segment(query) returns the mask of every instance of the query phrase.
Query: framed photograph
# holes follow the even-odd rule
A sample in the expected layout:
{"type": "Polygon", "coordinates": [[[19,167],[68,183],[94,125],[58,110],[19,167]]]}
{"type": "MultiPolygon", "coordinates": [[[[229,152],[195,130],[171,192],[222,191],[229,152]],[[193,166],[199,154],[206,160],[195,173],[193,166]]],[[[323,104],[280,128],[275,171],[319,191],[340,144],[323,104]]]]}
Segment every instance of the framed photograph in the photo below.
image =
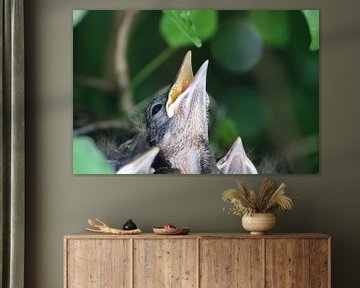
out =
{"type": "Polygon", "coordinates": [[[319,168],[319,10],[73,10],[73,174],[318,174],[319,168]]]}

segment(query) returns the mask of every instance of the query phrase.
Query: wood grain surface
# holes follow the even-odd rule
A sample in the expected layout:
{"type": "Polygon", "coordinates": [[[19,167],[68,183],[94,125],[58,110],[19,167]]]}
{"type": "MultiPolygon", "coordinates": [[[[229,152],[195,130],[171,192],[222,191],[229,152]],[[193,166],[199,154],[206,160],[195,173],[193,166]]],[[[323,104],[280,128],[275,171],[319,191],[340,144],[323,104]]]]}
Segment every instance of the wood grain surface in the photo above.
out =
{"type": "Polygon", "coordinates": [[[83,234],[69,235],[65,236],[64,247],[64,288],[102,287],[111,288],[201,288],[298,288],[329,288],[331,284],[330,237],[322,234],[298,234],[250,236],[246,234],[208,234],[204,233],[181,236],[169,236],[148,234],[125,236],[83,234]]]}
{"type": "Polygon", "coordinates": [[[266,259],[265,263],[266,271],[266,287],[273,287],[280,288],[284,287],[301,288],[308,287],[309,279],[310,261],[309,240],[301,239],[291,239],[287,240],[281,239],[277,240],[273,239],[266,239],[266,259]]]}
{"type": "Polygon", "coordinates": [[[331,282],[330,275],[330,241],[322,239],[313,239],[310,243],[310,287],[315,288],[328,288],[327,284],[331,282]]]}
{"type": "Polygon", "coordinates": [[[200,287],[228,288],[243,287],[256,288],[263,287],[263,270],[264,266],[263,257],[263,247],[261,239],[211,239],[201,240],[200,255],[200,287]]]}
{"type": "Polygon", "coordinates": [[[166,287],[197,287],[197,241],[192,239],[171,239],[148,240],[134,240],[134,271],[137,271],[134,275],[134,288],[141,288],[166,287]]]}
{"type": "Polygon", "coordinates": [[[131,257],[130,240],[94,240],[90,239],[85,241],[81,240],[73,240],[68,242],[67,247],[67,279],[65,279],[65,287],[78,288],[102,287],[113,288],[127,288],[131,287],[131,279],[132,275],[131,266],[131,257]]]}
{"type": "Polygon", "coordinates": [[[137,235],[114,235],[98,233],[85,232],[83,233],[71,234],[63,236],[66,239],[169,239],[170,236],[172,240],[176,238],[181,239],[207,239],[211,238],[220,239],[244,239],[242,238],[249,239],[303,239],[328,239],[331,237],[328,235],[317,233],[305,233],[297,234],[299,233],[277,234],[274,233],[262,235],[251,235],[248,233],[190,233],[187,235],[157,235],[153,233],[144,233],[137,235]]]}

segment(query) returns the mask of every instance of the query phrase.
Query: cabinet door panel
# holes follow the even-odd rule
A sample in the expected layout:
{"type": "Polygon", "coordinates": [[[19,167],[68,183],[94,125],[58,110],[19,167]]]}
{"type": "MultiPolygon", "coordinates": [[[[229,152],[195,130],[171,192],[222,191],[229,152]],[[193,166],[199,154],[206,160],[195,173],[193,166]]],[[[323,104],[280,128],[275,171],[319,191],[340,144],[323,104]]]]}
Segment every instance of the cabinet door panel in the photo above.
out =
{"type": "Polygon", "coordinates": [[[304,239],[266,239],[266,261],[265,265],[266,269],[266,288],[286,288],[290,287],[295,288],[300,288],[309,287],[309,272],[310,268],[309,253],[309,248],[310,240],[304,239]]]}
{"type": "Polygon", "coordinates": [[[130,240],[80,240],[72,239],[67,241],[67,273],[65,287],[70,288],[101,288],[105,287],[110,288],[127,288],[131,287],[131,249],[130,240]]]}
{"type": "Polygon", "coordinates": [[[263,244],[262,240],[258,239],[205,239],[200,241],[200,287],[206,288],[208,287],[217,288],[258,288],[263,287],[264,281],[263,244]]]}
{"type": "Polygon", "coordinates": [[[197,287],[197,277],[198,273],[197,264],[197,246],[198,240],[194,239],[146,239],[142,240],[134,240],[134,288],[158,288],[163,287],[165,288],[184,287],[188,288],[197,287]]]}

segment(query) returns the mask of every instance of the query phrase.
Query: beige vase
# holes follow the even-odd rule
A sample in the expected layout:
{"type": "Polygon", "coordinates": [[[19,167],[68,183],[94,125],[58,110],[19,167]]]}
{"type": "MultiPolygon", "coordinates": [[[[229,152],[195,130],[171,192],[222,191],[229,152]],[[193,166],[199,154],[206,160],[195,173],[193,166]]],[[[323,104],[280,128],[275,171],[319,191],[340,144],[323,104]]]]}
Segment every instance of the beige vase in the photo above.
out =
{"type": "Polygon", "coordinates": [[[276,224],[276,218],[274,214],[270,213],[254,213],[256,214],[248,215],[243,215],[242,220],[242,225],[245,230],[249,231],[251,235],[262,235],[275,228],[276,224]]]}

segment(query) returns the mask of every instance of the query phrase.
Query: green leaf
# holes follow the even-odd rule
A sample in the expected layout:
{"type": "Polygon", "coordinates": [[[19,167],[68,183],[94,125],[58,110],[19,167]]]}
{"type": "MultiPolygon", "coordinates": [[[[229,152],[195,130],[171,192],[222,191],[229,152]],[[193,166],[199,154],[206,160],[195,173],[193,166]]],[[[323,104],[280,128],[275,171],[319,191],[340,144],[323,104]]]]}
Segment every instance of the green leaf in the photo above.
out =
{"type": "Polygon", "coordinates": [[[73,174],[113,174],[114,172],[103,154],[97,148],[94,142],[91,138],[87,137],[73,137],[73,174]]]}
{"type": "Polygon", "coordinates": [[[87,10],[73,10],[73,25],[74,27],[80,23],[83,18],[84,18],[87,13],[87,10]]]}
{"type": "Polygon", "coordinates": [[[249,14],[249,19],[255,26],[258,30],[264,42],[269,45],[275,47],[284,47],[288,44],[290,37],[290,19],[288,11],[278,10],[259,10],[257,11],[251,11],[249,14]]]}
{"type": "Polygon", "coordinates": [[[217,11],[213,10],[163,10],[163,14],[160,23],[160,33],[169,46],[177,48],[187,46],[193,44],[198,48],[202,46],[202,42],[207,40],[214,35],[217,30],[218,24],[218,16],[217,11]]]}
{"type": "Polygon", "coordinates": [[[309,27],[310,37],[311,35],[311,41],[309,49],[313,51],[319,50],[319,10],[302,10],[303,13],[305,17],[309,27]]]}

